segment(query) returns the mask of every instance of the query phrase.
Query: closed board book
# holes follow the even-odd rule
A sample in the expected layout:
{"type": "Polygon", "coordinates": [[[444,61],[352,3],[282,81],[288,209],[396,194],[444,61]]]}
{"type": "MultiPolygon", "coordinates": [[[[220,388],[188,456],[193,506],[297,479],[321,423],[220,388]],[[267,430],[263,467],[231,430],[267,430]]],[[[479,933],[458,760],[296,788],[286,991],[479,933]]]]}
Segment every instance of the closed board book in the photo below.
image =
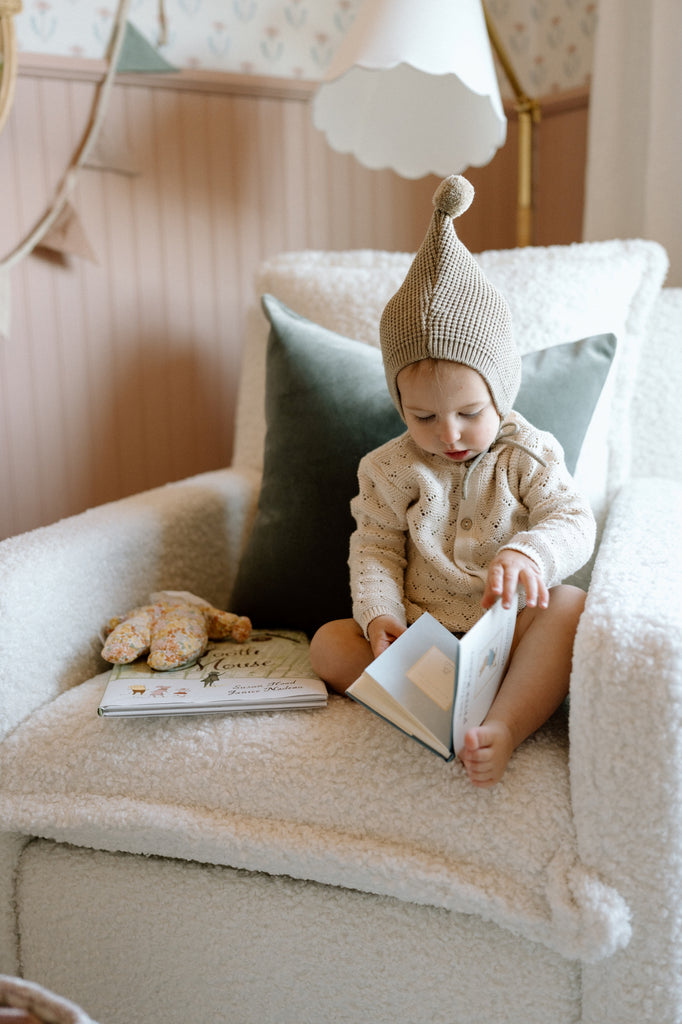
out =
{"type": "Polygon", "coordinates": [[[499,599],[461,640],[452,634],[432,616],[426,612],[386,649],[347,690],[348,695],[449,761],[462,746],[466,732],[483,721],[494,699],[503,676],[513,638],[518,606],[518,597],[509,609],[504,609],[499,599]]]}
{"type": "Polygon", "coordinates": [[[172,671],[154,671],[142,660],[113,668],[98,710],[100,717],[137,717],[312,708],[326,706],[327,692],[325,685],[313,672],[308,659],[308,643],[305,634],[291,631],[257,631],[244,643],[225,641],[210,643],[206,652],[190,666],[172,671]]]}

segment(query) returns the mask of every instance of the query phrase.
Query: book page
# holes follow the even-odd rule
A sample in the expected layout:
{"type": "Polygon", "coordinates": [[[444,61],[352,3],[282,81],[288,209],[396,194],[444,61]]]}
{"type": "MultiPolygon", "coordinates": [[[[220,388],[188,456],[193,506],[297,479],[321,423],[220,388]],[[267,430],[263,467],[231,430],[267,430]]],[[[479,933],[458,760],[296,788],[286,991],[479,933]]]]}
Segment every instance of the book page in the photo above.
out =
{"type": "Polygon", "coordinates": [[[416,736],[439,753],[450,753],[452,720],[451,708],[454,694],[455,668],[459,640],[428,613],[424,613],[381,654],[367,668],[361,677],[352,684],[347,693],[401,728],[416,736]],[[406,721],[419,724],[419,732],[414,724],[408,729],[404,726],[406,721]],[[390,696],[390,700],[382,699],[382,692],[390,696]],[[400,713],[400,722],[396,721],[400,713]]]}
{"type": "Polygon", "coordinates": [[[406,673],[408,678],[445,711],[449,709],[452,701],[453,683],[455,668],[455,663],[437,647],[432,645],[406,673]]]}
{"type": "Polygon", "coordinates": [[[518,597],[509,609],[504,609],[499,599],[465,636],[460,643],[458,671],[452,727],[454,752],[461,750],[466,732],[484,720],[495,698],[504,674],[514,633],[518,608],[518,597]]]}

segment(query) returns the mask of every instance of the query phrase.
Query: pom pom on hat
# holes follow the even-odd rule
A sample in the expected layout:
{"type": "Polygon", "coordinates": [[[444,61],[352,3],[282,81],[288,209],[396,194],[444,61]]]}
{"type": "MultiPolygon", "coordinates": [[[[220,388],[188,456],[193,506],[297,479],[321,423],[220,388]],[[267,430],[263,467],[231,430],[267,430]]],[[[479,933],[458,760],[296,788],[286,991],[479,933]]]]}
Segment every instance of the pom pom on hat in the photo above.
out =
{"type": "Polygon", "coordinates": [[[498,414],[503,418],[512,409],[521,381],[521,360],[513,340],[510,311],[506,301],[484,274],[479,265],[457,236],[452,219],[467,210],[475,196],[473,186],[461,175],[453,175],[443,180],[433,195],[434,210],[428,231],[401,286],[387,304],[381,317],[380,336],[385,373],[390,394],[401,416],[403,412],[397,380],[400,369],[426,358],[450,360],[475,369],[486,382],[498,414]]]}
{"type": "Polygon", "coordinates": [[[453,218],[460,216],[469,208],[473,200],[475,192],[473,187],[467,179],[460,175],[451,175],[442,181],[433,195],[433,205],[435,209],[453,218]]]}

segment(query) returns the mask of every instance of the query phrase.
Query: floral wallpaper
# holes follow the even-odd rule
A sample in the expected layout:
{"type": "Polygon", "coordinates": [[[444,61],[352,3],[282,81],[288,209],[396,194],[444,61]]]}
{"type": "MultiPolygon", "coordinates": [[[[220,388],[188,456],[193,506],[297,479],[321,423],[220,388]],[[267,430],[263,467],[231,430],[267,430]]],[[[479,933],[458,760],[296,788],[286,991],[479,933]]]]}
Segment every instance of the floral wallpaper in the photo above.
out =
{"type": "MultiPolygon", "coordinates": [[[[486,0],[489,14],[503,40],[517,74],[526,90],[531,94],[537,96],[578,88],[589,83],[591,71],[593,44],[597,20],[597,3],[584,0],[486,0]]],[[[509,91],[503,87],[504,94],[509,91]]]]}
{"type": "MultiPolygon", "coordinates": [[[[132,0],[128,19],[160,54],[175,67],[314,79],[321,78],[334,52],[365,0],[132,0]],[[166,33],[163,39],[159,11],[165,11],[166,33]]],[[[598,3],[585,0],[487,0],[489,10],[525,89],[534,96],[581,87],[589,81],[598,3]]],[[[15,19],[19,50],[99,59],[105,56],[118,4],[112,0],[23,0],[23,11],[15,19]]],[[[510,93],[501,75],[502,94],[510,93]]]]}

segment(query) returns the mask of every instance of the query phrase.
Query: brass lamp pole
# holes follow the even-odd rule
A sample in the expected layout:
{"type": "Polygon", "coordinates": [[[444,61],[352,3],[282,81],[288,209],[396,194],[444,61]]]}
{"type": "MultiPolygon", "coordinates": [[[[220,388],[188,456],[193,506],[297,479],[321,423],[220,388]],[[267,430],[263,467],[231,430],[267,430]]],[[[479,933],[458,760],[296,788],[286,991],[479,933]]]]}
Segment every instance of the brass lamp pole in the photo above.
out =
{"type": "Polygon", "coordinates": [[[533,200],[533,129],[540,121],[540,107],[538,102],[527,95],[518,78],[483,2],[483,9],[490,42],[514,93],[515,99],[515,108],[518,118],[518,168],[517,191],[517,246],[527,246],[533,244],[534,221],[533,200]]]}

